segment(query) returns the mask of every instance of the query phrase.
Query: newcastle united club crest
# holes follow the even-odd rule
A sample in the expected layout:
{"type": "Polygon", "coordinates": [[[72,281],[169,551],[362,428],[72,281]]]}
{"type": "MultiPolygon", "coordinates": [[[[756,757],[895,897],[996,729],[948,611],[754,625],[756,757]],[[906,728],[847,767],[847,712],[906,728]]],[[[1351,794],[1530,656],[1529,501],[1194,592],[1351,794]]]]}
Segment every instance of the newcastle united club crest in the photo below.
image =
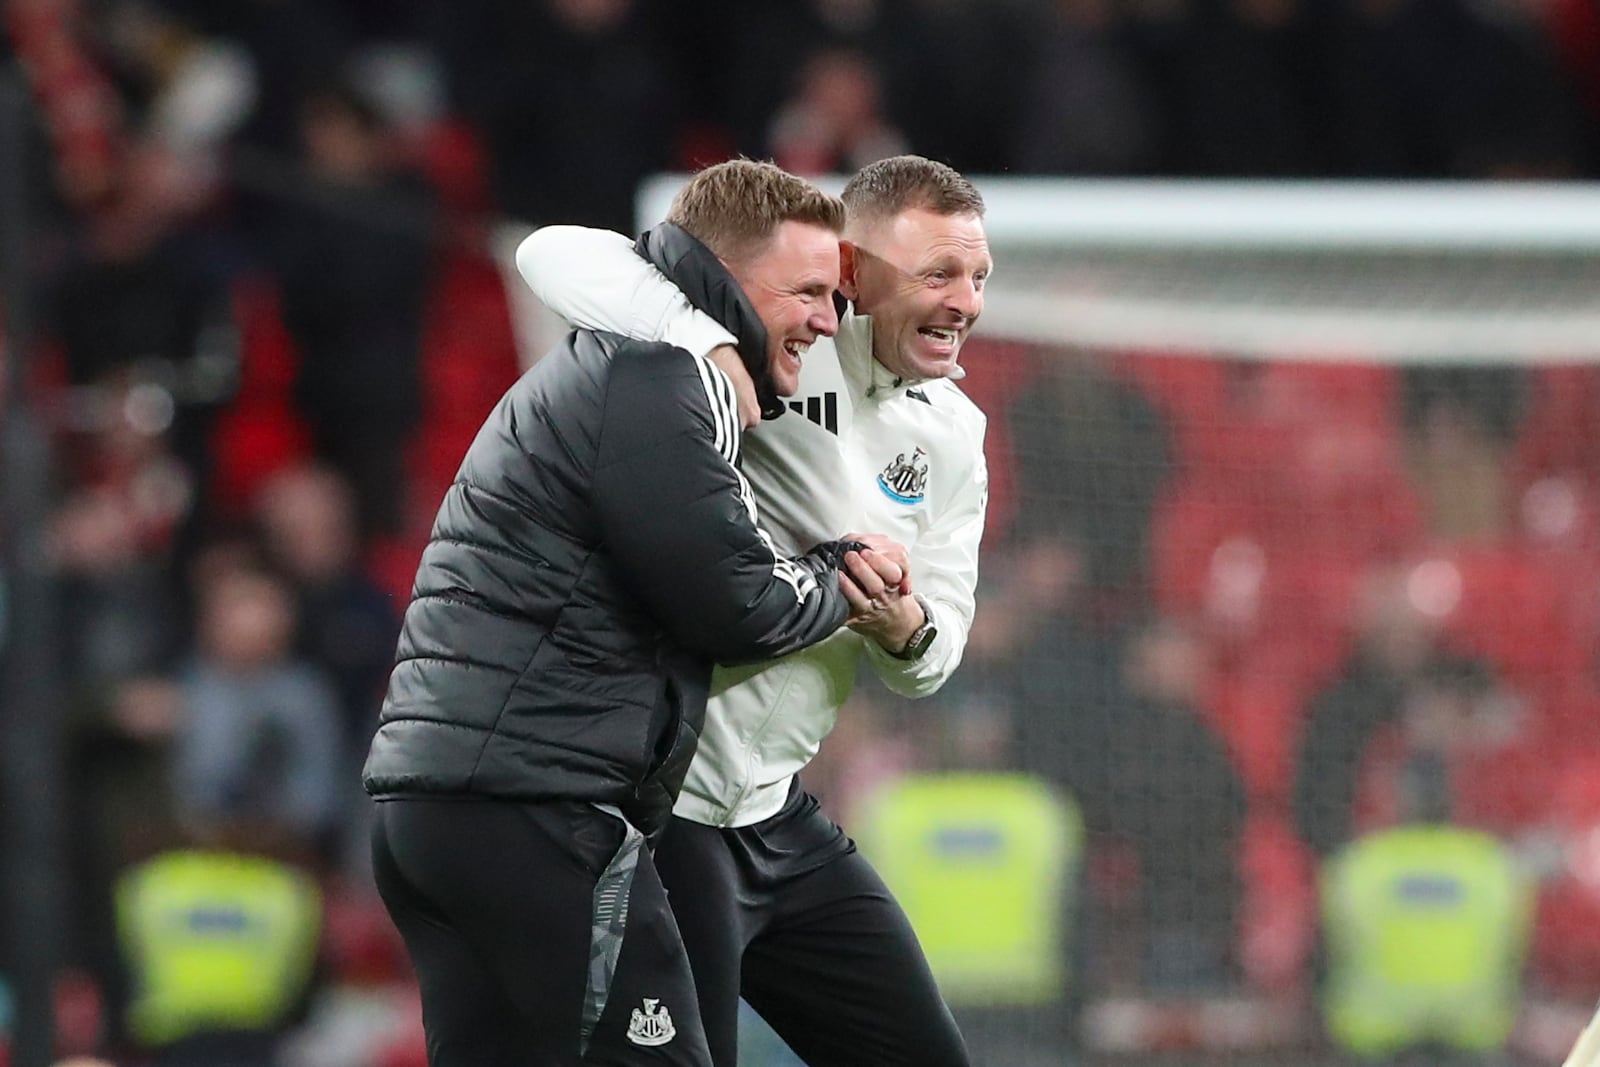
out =
{"type": "Polygon", "coordinates": [[[635,1044],[648,1047],[664,1045],[672,1040],[676,1033],[672,1018],[668,1010],[655,998],[643,998],[643,1010],[633,1009],[627,1033],[628,1039],[635,1044]]]}
{"type": "Polygon", "coordinates": [[[916,504],[924,500],[930,464],[925,461],[926,452],[918,446],[908,461],[904,453],[900,453],[877,477],[877,485],[893,501],[904,504],[916,504]]]}

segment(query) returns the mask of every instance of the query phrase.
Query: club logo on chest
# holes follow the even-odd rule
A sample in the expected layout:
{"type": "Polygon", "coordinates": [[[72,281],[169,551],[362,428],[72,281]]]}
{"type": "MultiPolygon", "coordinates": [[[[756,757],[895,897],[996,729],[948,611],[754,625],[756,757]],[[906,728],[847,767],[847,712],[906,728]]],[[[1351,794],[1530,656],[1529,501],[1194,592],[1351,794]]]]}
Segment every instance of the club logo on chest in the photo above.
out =
{"type": "Polygon", "coordinates": [[[910,505],[924,501],[930,465],[925,461],[926,452],[918,446],[908,460],[904,453],[900,453],[878,474],[877,483],[884,494],[895,502],[910,505]]]}

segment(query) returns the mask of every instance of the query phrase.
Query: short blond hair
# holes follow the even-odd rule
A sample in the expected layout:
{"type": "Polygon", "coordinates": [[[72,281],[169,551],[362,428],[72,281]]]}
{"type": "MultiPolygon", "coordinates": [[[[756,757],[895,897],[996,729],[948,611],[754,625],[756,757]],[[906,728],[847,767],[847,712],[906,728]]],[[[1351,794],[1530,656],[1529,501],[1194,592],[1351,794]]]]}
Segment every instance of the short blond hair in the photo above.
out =
{"type": "Polygon", "coordinates": [[[818,226],[839,235],[844,230],[845,208],[842,201],[772,163],[737,158],[708,167],[697,173],[676,195],[665,220],[680,226],[727,263],[741,262],[758,253],[783,222],[791,221],[818,226]]]}
{"type": "Polygon", "coordinates": [[[877,161],[865,167],[849,180],[841,196],[854,222],[871,222],[894,217],[911,208],[921,208],[941,216],[971,215],[983,219],[986,205],[981,194],[971,181],[946,164],[917,155],[902,155],[877,161]]]}

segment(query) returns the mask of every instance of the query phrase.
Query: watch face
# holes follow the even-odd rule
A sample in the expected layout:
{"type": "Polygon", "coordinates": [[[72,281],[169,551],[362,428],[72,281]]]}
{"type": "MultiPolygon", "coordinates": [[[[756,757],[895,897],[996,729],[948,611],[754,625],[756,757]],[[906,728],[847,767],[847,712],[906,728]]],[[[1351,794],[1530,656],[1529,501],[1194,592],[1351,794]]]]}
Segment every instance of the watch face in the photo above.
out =
{"type": "Polygon", "coordinates": [[[906,650],[906,656],[913,658],[922,656],[935,639],[938,630],[929,623],[914,636],[912,641],[906,650]]]}

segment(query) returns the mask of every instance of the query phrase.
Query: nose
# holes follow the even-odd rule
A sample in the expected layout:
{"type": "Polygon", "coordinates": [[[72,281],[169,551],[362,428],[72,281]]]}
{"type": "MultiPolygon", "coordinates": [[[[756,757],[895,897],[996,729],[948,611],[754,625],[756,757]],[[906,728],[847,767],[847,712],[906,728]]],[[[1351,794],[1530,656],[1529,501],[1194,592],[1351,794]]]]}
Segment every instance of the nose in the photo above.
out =
{"type": "Polygon", "coordinates": [[[974,278],[969,275],[964,275],[947,286],[945,304],[948,309],[969,319],[975,319],[981,312],[983,305],[983,295],[974,278]]]}
{"type": "Polygon", "coordinates": [[[820,335],[832,337],[837,333],[839,321],[833,300],[831,296],[818,301],[807,321],[808,327],[820,335]]]}

